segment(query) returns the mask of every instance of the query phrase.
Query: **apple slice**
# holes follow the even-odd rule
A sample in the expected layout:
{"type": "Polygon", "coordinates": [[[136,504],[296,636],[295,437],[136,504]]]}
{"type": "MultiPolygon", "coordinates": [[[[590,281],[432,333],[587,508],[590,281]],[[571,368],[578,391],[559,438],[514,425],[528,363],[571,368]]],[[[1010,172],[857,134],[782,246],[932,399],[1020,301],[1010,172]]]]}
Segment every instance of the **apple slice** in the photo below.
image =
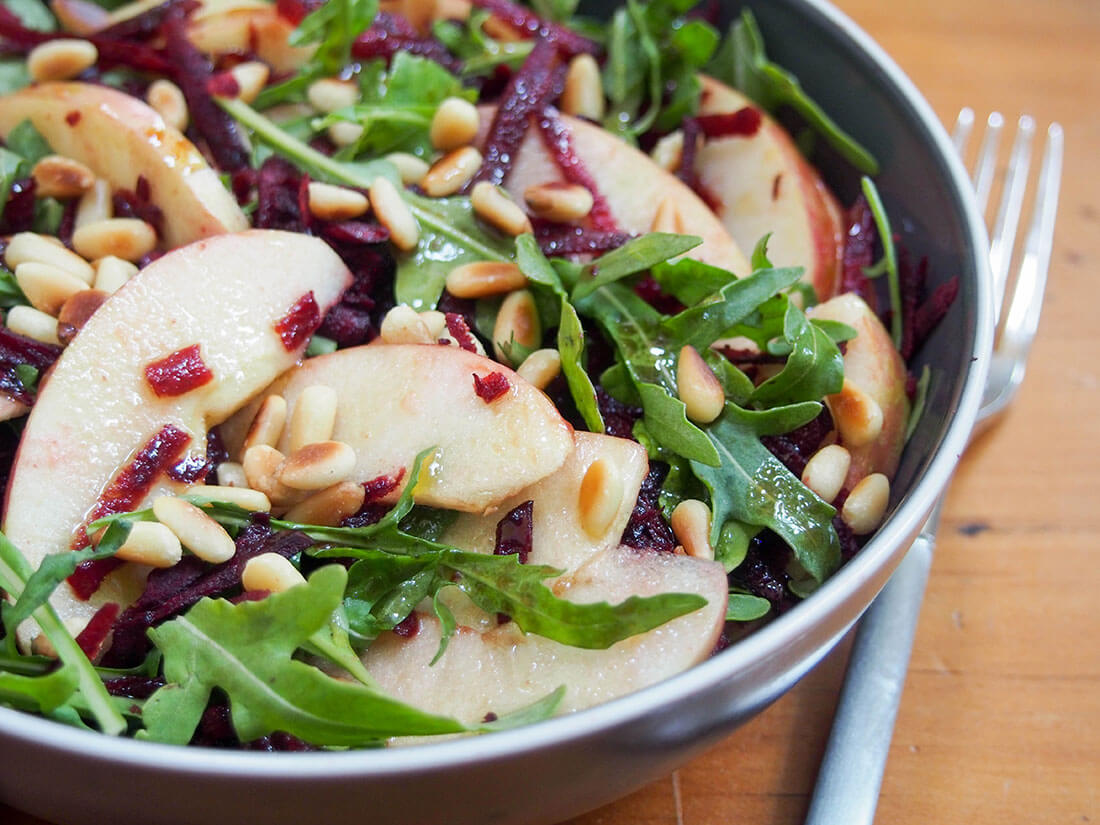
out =
{"type": "Polygon", "coordinates": [[[293,73],[304,64],[315,51],[315,47],[294,47],[289,44],[289,38],[296,26],[279,14],[274,5],[260,2],[237,2],[213,4],[208,2],[191,17],[188,27],[188,39],[202,52],[212,55],[237,54],[252,54],[269,65],[273,72],[281,74],[293,73]]]}
{"type": "MultiPolygon", "coordinates": [[[[843,222],[840,208],[816,170],[805,160],[787,132],[765,113],[755,134],[709,138],[696,155],[695,170],[703,187],[713,197],[718,217],[742,249],[751,249],[769,232],[769,259],[777,266],[805,266],[804,280],[813,285],[821,301],[838,293],[843,245],[843,222]]],[[[703,87],[700,115],[731,114],[747,107],[758,109],[747,97],[709,77],[701,76],[703,87]]]]}
{"type": "Polygon", "coordinates": [[[164,245],[171,249],[208,236],[247,229],[248,224],[235,199],[193,144],[177,130],[168,126],[157,112],[138,99],[107,87],[75,82],[39,84],[0,98],[0,138],[6,139],[11,130],[28,119],[56,153],[80,161],[115,188],[135,189],[140,176],[150,184],[150,199],[164,214],[164,245]]]}
{"type": "MultiPolygon", "coordinates": [[[[688,257],[733,271],[741,277],[750,273],[750,267],[742,249],[705,203],[680,180],[655,164],[648,156],[600,127],[577,118],[562,115],[561,119],[569,130],[573,150],[605,199],[619,227],[626,232],[641,234],[653,231],[659,208],[671,209],[676,227],[667,229],[700,236],[704,243],[687,253],[688,257]]],[[[523,193],[529,186],[564,181],[563,174],[546,149],[537,127],[531,126],[525,136],[504,186],[518,203],[524,203],[523,193]]],[[[496,108],[484,105],[481,110],[481,134],[478,142],[483,142],[496,108]]]]}
{"type": "Polygon", "coordinates": [[[907,370],[888,333],[877,316],[860,297],[852,293],[837,296],[812,308],[807,314],[812,318],[839,321],[856,329],[858,336],[846,343],[844,357],[845,377],[874,399],[882,410],[883,422],[880,436],[869,444],[857,446],[841,443],[849,449],[852,459],[845,486],[850,488],[868,474],[878,472],[892,478],[897,468],[905,439],[905,432],[910,410],[910,403],[906,392],[907,370]]]}
{"type": "MultiPolygon", "coordinates": [[[[419,452],[435,446],[438,452],[422,474],[414,498],[419,503],[469,512],[481,512],[558,469],[573,450],[572,429],[545,395],[502,364],[454,346],[377,344],[346,349],[308,360],[279,379],[269,390],[286,398],[288,417],[293,417],[296,401],[305,388],[321,384],[337,391],[338,405],[333,439],[352,445],[358,460],[350,481],[364,481],[408,471],[419,452]],[[502,395],[489,401],[476,393],[474,377],[484,381],[492,372],[502,376],[507,385],[502,395]]],[[[258,406],[258,401],[240,413],[222,433],[231,452],[243,441],[243,432],[258,406]]],[[[289,435],[284,433],[278,449],[289,452],[289,435]]],[[[387,500],[396,499],[398,489],[387,500]]]]}
{"type": "MultiPolygon", "coordinates": [[[[300,358],[314,328],[351,282],[351,275],[336,254],[321,240],[295,233],[257,230],[207,239],[169,253],[141,271],[99,308],[56,362],[28,418],[8,486],[3,530],[35,567],[46,554],[69,550],[92,514],[135,509],[151,497],[184,486],[160,473],[164,463],[204,456],[207,428],[221,422],[300,358]]],[[[89,618],[106,600],[127,603],[140,592],[140,575],[124,568],[87,602],[79,601],[67,586],[56,590],[53,601],[63,617],[89,618]]]]}

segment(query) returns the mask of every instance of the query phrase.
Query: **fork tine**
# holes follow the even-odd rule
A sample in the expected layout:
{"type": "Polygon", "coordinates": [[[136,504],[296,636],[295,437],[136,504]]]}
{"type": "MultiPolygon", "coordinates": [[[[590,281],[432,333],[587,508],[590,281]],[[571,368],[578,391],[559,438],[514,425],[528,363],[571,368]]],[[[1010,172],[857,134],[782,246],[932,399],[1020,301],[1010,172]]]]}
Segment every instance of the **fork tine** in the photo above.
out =
{"type": "Polygon", "coordinates": [[[999,112],[993,112],[988,116],[986,130],[979,151],[972,177],[975,191],[975,198],[979,211],[984,215],[986,211],[995,173],[997,153],[1001,134],[1003,127],[1003,118],[999,112]]]}
{"type": "Polygon", "coordinates": [[[1027,185],[1032,143],[1035,130],[1034,120],[1027,114],[1019,118],[1016,133],[1005,178],[998,212],[990,246],[990,263],[993,276],[995,307],[995,322],[1000,319],[1007,279],[1023,205],[1023,199],[1027,185]]]}
{"type": "Polygon", "coordinates": [[[973,127],[975,114],[973,109],[969,107],[964,107],[959,111],[952,134],[952,139],[957,155],[962,158],[973,127]]]}

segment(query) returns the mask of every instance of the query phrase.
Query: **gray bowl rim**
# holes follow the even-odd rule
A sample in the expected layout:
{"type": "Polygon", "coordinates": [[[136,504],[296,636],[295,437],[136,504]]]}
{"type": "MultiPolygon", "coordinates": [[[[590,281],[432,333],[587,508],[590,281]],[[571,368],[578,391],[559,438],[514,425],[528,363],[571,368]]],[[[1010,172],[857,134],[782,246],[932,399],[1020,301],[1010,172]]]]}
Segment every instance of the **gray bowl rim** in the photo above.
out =
{"type": "Polygon", "coordinates": [[[0,707],[0,733],[74,756],[146,769],[156,766],[182,777],[218,775],[244,779],[296,781],[316,779],[375,778],[431,772],[519,756],[525,753],[596,735],[647,716],[685,696],[701,692],[774,653],[792,640],[808,634],[820,619],[841,607],[849,594],[874,579],[882,567],[894,568],[904,553],[898,548],[915,534],[936,500],[941,496],[966,445],[979,408],[993,342],[993,300],[987,256],[988,244],[984,221],[970,195],[970,180],[946,133],[929,104],[897,64],[857,24],[825,0],[799,0],[821,22],[852,42],[893,87],[920,125],[945,166],[956,207],[965,218],[969,255],[977,275],[972,357],[953,418],[928,466],[874,538],[832,577],[812,597],[719,654],[681,674],[621,698],[585,710],[510,731],[401,748],[338,752],[273,754],[173,746],[124,738],[112,739],[15,710],[0,707]]]}

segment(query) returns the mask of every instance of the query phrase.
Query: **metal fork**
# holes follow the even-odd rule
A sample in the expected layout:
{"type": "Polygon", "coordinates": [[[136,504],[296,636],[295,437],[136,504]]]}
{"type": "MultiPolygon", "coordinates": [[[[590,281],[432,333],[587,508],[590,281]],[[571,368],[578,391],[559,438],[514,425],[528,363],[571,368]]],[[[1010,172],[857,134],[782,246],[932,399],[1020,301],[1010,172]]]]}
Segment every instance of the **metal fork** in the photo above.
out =
{"type": "MultiPolygon", "coordinates": [[[[807,815],[806,825],[869,825],[873,820],[932,558],[943,501],[941,497],[897,570],[860,621],[832,728],[807,815]]],[[[1006,312],[1002,310],[1027,184],[1035,122],[1026,114],[1019,119],[991,239],[990,260],[1000,330],[975,427],[975,436],[1009,405],[1022,382],[1030,347],[1037,329],[1050,258],[1061,175],[1064,136],[1057,122],[1048,127],[1031,222],[1006,312]]],[[[999,113],[990,114],[973,173],[974,192],[980,212],[985,213],[996,170],[997,151],[1004,122],[999,113]]],[[[974,125],[974,112],[966,107],[959,114],[952,138],[961,155],[974,125]]]]}

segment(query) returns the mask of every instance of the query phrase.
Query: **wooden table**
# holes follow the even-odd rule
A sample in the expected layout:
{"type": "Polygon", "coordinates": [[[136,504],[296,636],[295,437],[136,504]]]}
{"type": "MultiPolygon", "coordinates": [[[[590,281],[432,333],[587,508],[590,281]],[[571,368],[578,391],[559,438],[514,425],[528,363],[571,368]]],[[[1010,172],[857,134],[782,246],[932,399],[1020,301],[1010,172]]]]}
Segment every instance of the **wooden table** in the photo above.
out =
{"type": "MultiPolygon", "coordinates": [[[[840,5],[894,57],[948,123],[961,106],[1034,114],[1041,125],[1056,119],[1066,127],[1067,151],[1058,232],[1042,324],[1024,391],[1007,417],[968,451],[952,487],[880,800],[878,821],[895,825],[954,823],[1080,823],[1100,821],[1100,610],[1093,606],[1100,591],[1100,450],[1100,342],[1095,314],[1100,303],[1100,66],[1094,50],[1100,39],[1100,4],[1086,0],[924,0],[920,3],[838,0],[840,5]]],[[[572,821],[571,825],[785,825],[802,822],[829,727],[848,651],[845,644],[784,698],[704,756],[619,802],[572,821]]],[[[14,825],[45,824],[0,805],[0,821],[14,825]]]]}

